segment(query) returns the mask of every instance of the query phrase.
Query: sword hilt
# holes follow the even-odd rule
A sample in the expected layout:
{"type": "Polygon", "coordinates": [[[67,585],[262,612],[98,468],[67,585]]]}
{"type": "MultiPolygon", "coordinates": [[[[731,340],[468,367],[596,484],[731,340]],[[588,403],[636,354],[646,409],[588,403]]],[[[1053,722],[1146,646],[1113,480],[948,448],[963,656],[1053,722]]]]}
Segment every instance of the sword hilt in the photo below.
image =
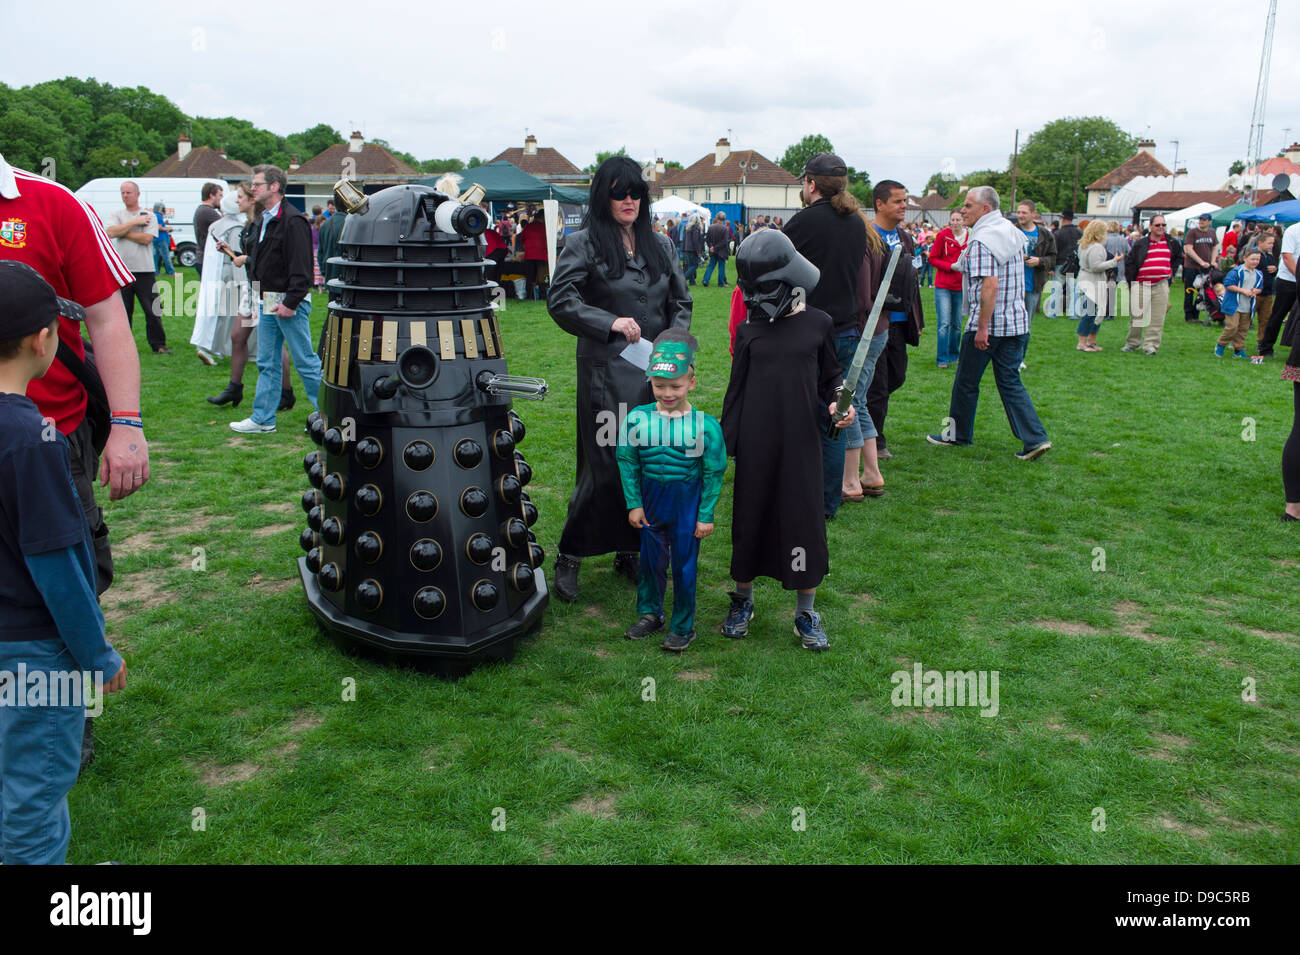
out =
{"type": "Polygon", "coordinates": [[[832,440],[838,439],[842,430],[837,426],[847,415],[852,403],[854,395],[853,390],[849,388],[846,380],[837,390],[837,401],[835,410],[831,414],[831,419],[826,436],[832,440]]]}

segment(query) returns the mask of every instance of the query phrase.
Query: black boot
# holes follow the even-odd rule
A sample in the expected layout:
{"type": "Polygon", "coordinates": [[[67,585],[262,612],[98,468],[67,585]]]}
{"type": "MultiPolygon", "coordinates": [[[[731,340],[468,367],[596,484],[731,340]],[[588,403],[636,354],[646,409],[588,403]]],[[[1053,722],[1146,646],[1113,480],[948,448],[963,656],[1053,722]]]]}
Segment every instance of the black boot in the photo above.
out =
{"type": "Polygon", "coordinates": [[[559,600],[570,603],[577,601],[578,591],[578,570],[580,566],[580,559],[562,554],[557,554],[554,569],[554,591],[559,600]]]}
{"type": "Polygon", "coordinates": [[[635,584],[639,583],[639,554],[635,552],[618,552],[614,559],[614,572],[622,574],[635,584]]]}
{"type": "Polygon", "coordinates": [[[296,400],[292,388],[282,390],[281,400],[276,412],[284,412],[290,410],[294,407],[296,400]]]}
{"type": "Polygon", "coordinates": [[[243,394],[243,387],[242,383],[231,381],[219,395],[207,397],[207,401],[218,406],[230,403],[233,407],[237,407],[242,400],[243,394]]]}

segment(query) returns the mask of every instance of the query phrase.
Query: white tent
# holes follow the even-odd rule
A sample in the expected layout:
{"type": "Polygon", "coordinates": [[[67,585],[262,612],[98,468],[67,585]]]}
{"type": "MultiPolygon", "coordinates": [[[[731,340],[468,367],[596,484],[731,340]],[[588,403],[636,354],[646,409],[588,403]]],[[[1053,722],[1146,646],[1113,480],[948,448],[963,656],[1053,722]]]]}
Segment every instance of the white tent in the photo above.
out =
{"type": "Polygon", "coordinates": [[[651,209],[652,215],[664,219],[696,214],[703,216],[707,222],[713,217],[708,209],[686,199],[676,196],[668,196],[652,204],[651,209]]]}
{"type": "Polygon", "coordinates": [[[1221,207],[1208,202],[1200,202],[1166,215],[1166,220],[1172,228],[1184,230],[1196,227],[1198,217],[1203,213],[1213,213],[1218,211],[1221,207]]]}
{"type": "Polygon", "coordinates": [[[1209,177],[1197,177],[1184,174],[1176,177],[1151,176],[1147,177],[1137,177],[1111,194],[1105,213],[1109,216],[1130,216],[1135,205],[1160,192],[1177,190],[1216,191],[1224,188],[1223,180],[1209,177]]]}

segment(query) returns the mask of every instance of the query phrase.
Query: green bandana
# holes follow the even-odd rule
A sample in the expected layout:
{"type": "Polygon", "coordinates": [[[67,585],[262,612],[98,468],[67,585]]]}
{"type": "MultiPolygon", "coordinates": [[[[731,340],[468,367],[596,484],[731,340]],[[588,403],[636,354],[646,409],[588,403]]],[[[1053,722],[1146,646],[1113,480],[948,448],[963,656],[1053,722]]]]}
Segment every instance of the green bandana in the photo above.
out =
{"type": "Polygon", "coordinates": [[[651,357],[647,373],[647,377],[676,378],[685,375],[693,364],[694,352],[688,344],[679,341],[665,340],[655,345],[651,357]]]}

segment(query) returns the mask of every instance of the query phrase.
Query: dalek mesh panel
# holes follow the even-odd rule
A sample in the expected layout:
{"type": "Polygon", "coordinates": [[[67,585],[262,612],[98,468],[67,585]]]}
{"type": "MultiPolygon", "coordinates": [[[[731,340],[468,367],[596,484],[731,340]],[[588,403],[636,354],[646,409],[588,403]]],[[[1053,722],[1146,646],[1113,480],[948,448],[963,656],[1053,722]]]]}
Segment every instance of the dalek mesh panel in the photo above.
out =
{"type": "Polygon", "coordinates": [[[343,642],[451,672],[462,672],[482,661],[512,657],[517,641],[538,625],[549,595],[541,568],[544,554],[532,531],[538,513],[526,490],[532,472],[518,448],[525,435],[524,423],[511,406],[510,394],[542,397],[545,382],[509,376],[478,235],[488,223],[484,212],[424,187],[404,184],[368,196],[368,209],[349,216],[340,235],[340,277],[332,280],[322,351],[324,367],[319,408],[308,420],[313,446],[302,462],[309,486],[301,498],[308,524],[301,536],[300,574],[310,607],[326,630],[343,642]]]}

